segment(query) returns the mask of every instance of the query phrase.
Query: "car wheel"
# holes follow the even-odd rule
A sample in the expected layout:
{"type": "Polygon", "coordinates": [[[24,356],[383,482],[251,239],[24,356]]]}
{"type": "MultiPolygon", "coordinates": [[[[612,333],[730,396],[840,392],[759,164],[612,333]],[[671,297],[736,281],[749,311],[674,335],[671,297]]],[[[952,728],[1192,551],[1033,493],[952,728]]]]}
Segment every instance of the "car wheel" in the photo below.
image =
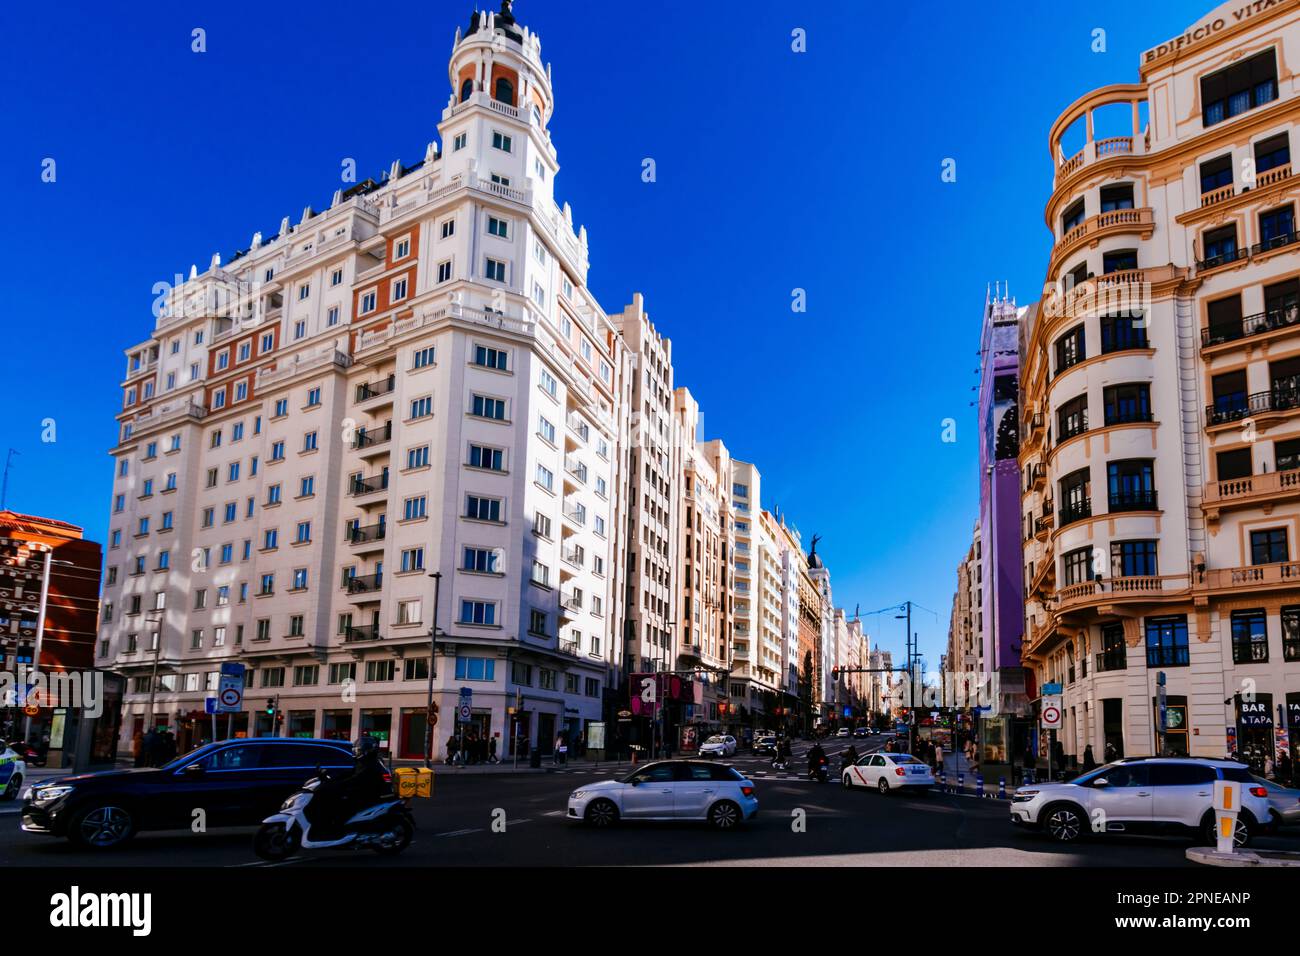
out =
{"type": "Polygon", "coordinates": [[[842,776],[842,784],[844,788],[851,789],[853,785],[850,774],[846,772],[842,776]]]}
{"type": "Polygon", "coordinates": [[[736,828],[742,820],[741,808],[732,801],[725,800],[717,803],[709,810],[708,821],[716,830],[728,830],[736,828]]]}
{"type": "Polygon", "coordinates": [[[1044,829],[1053,840],[1063,843],[1078,841],[1086,832],[1086,824],[1084,815],[1078,807],[1068,804],[1058,804],[1047,807],[1044,813],[1044,829]]]}
{"type": "Polygon", "coordinates": [[[618,822],[618,811],[613,802],[607,799],[598,799],[590,804],[586,810],[584,819],[590,825],[597,828],[607,828],[618,822]]]}
{"type": "Polygon", "coordinates": [[[0,799],[7,801],[13,800],[18,797],[21,789],[23,779],[21,775],[15,774],[10,779],[6,786],[0,799]]]}
{"type": "Polygon", "coordinates": [[[254,852],[259,858],[272,862],[279,862],[293,855],[298,848],[297,827],[290,831],[281,823],[262,825],[254,839],[254,852]]]}
{"type": "Polygon", "coordinates": [[[878,780],[877,789],[883,795],[888,795],[890,791],[890,787],[886,778],[882,777],[878,780]]]}
{"type": "Polygon", "coordinates": [[[68,831],[71,839],[81,846],[98,849],[109,849],[122,845],[135,834],[135,822],[130,812],[121,806],[104,804],[91,807],[79,813],[72,822],[68,831]]]}
{"type": "MultiPolygon", "coordinates": [[[[1240,849],[1249,846],[1254,834],[1255,826],[1254,818],[1248,813],[1238,815],[1234,836],[1235,846],[1240,849]]],[[[1202,825],[1202,838],[1205,845],[1213,846],[1217,844],[1217,818],[1212,810],[1205,815],[1202,825]]]]}

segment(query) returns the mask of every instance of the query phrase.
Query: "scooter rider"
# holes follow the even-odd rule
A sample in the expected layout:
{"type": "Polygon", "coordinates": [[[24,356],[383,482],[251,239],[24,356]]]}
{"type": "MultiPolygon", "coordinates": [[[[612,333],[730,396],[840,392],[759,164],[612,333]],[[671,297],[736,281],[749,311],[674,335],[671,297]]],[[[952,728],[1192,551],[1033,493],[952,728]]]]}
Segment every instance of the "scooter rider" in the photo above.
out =
{"type": "Polygon", "coordinates": [[[370,736],[361,736],[353,745],[354,765],[351,771],[335,776],[323,776],[316,796],[326,809],[322,822],[327,826],[340,823],[366,807],[371,806],[392,794],[392,786],[381,759],[378,741],[370,736]]]}
{"type": "Polygon", "coordinates": [[[851,744],[841,755],[842,763],[841,771],[855,764],[859,758],[859,756],[854,745],[851,744]]]}

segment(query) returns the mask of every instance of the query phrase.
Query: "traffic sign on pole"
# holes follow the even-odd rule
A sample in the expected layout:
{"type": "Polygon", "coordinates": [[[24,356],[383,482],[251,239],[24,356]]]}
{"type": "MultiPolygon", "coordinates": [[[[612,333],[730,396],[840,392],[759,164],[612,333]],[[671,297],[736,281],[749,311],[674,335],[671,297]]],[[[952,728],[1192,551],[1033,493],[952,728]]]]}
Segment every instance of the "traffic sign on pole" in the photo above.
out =
{"type": "Polygon", "coordinates": [[[1052,730],[1060,729],[1062,725],[1062,702],[1060,697],[1046,697],[1042,699],[1041,716],[1041,725],[1043,729],[1052,730]]]}

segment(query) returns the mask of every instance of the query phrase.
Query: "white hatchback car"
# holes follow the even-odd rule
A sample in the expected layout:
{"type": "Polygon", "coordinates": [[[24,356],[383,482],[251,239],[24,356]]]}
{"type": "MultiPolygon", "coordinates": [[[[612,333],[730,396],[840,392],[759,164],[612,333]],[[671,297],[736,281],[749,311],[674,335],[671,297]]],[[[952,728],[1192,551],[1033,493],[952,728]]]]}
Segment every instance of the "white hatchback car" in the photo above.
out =
{"type": "Polygon", "coordinates": [[[1067,782],[1022,786],[1015,791],[1010,808],[1012,824],[1042,830],[1058,842],[1072,842],[1093,833],[1145,833],[1175,831],[1197,833],[1205,842],[1214,843],[1213,791],[1216,779],[1234,780],[1242,784],[1241,811],[1237,820],[1236,844],[1245,847],[1256,834],[1273,826],[1266,789],[1252,778],[1248,767],[1239,762],[1186,757],[1164,758],[1128,758],[1104,766],[1067,782]]]}
{"type": "Polygon", "coordinates": [[[735,755],[738,745],[736,738],[730,735],[712,735],[701,746],[698,753],[702,757],[730,757],[735,755]]]}
{"type": "Polygon", "coordinates": [[[621,779],[611,779],[583,785],[569,795],[566,817],[600,828],[608,827],[622,820],[645,821],[694,820],[706,821],[718,829],[729,830],[752,818],[759,809],[753,783],[732,767],[702,761],[670,760],[646,764],[621,779]]]}
{"type": "Polygon", "coordinates": [[[914,789],[926,790],[934,786],[936,782],[929,766],[911,755],[899,753],[875,753],[861,757],[855,764],[845,768],[841,776],[843,786],[847,788],[860,787],[873,787],[883,794],[896,790],[914,789]]]}
{"type": "Polygon", "coordinates": [[[26,765],[17,752],[7,745],[0,744],[0,800],[13,800],[19,796],[26,773],[26,765]]]}

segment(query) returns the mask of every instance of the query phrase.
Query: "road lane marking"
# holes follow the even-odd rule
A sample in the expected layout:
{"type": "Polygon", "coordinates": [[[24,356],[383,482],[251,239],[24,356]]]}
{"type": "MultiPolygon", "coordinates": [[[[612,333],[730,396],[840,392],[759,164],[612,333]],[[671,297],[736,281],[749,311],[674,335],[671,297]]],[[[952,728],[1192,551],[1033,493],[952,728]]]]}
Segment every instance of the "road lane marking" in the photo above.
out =
{"type": "Polygon", "coordinates": [[[433,835],[436,837],[456,837],[478,832],[483,832],[485,828],[469,828],[465,829],[444,832],[433,835]]]}

